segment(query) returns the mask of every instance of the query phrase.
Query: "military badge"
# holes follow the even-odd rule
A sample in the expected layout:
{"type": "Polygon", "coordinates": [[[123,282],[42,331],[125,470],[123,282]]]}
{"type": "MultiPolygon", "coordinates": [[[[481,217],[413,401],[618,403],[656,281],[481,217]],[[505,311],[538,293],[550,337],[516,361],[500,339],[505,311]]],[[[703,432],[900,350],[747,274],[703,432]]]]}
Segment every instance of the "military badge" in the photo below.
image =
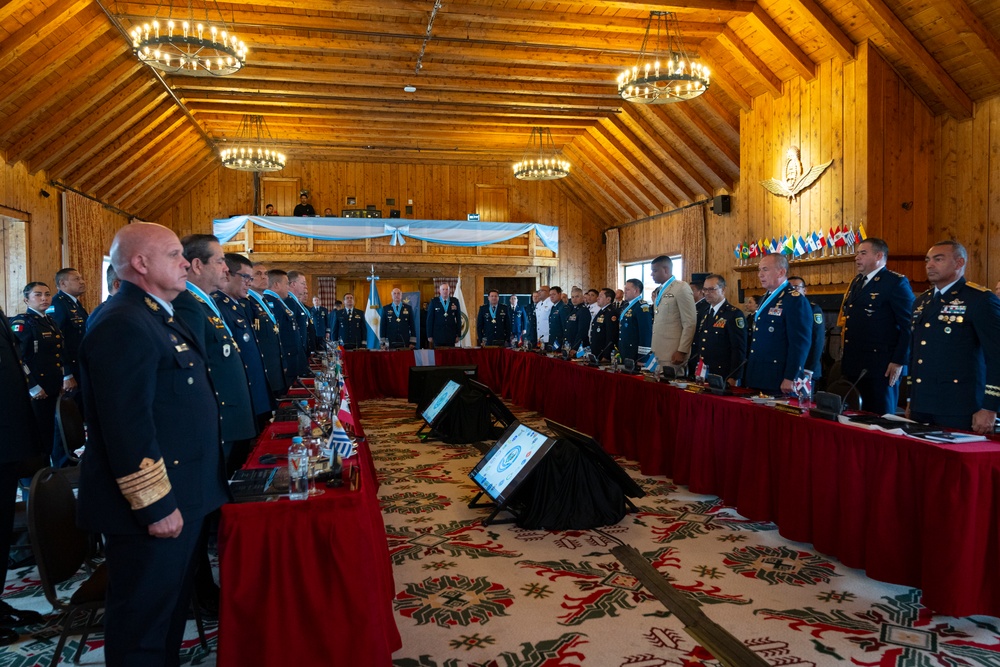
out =
{"type": "Polygon", "coordinates": [[[737,327],[741,329],[745,328],[745,319],[742,317],[737,317],[735,320],[737,327]]]}
{"type": "Polygon", "coordinates": [[[224,357],[229,357],[231,353],[231,346],[228,344],[224,344],[222,349],[224,357]]]}
{"type": "Polygon", "coordinates": [[[159,304],[152,299],[152,298],[148,296],[144,298],[144,302],[152,311],[156,312],[160,310],[159,304]]]}
{"type": "Polygon", "coordinates": [[[816,324],[823,324],[824,322],[823,315],[820,313],[814,313],[814,320],[816,324]]]}

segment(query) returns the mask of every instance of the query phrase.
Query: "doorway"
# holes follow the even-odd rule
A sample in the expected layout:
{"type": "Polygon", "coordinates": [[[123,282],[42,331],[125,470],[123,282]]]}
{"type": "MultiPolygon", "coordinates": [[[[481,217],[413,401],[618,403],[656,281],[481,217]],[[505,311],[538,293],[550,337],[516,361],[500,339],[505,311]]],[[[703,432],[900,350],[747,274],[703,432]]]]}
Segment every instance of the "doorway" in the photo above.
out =
{"type": "Polygon", "coordinates": [[[0,299],[2,299],[4,312],[9,316],[17,314],[23,303],[22,290],[27,283],[28,243],[27,223],[22,220],[0,215],[0,248],[2,252],[0,259],[0,299]]]}

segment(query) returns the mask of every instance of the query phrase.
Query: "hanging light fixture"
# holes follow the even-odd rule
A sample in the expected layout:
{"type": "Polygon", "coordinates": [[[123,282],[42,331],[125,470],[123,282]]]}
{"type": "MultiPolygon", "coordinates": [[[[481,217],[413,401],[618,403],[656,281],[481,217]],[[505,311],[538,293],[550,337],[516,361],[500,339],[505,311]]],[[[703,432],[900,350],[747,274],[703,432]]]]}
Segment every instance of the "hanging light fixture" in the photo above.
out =
{"type": "Polygon", "coordinates": [[[210,20],[207,2],[203,20],[196,17],[189,1],[186,13],[168,5],[166,17],[155,16],[141,24],[135,23],[129,32],[135,55],[143,62],[159,70],[172,74],[225,76],[238,72],[246,63],[247,47],[234,33],[231,25],[226,24],[217,3],[213,2],[218,20],[210,20]]]}
{"type": "Polygon", "coordinates": [[[662,104],[689,100],[699,96],[710,86],[710,73],[708,68],[694,61],[684,49],[676,14],[663,11],[651,11],[640,52],[635,65],[621,74],[618,79],[619,94],[627,101],[642,104],[662,104]],[[650,35],[655,23],[655,41],[650,45],[650,35]]]}
{"type": "Polygon", "coordinates": [[[570,163],[562,159],[555,147],[550,128],[536,127],[532,129],[528,145],[525,150],[521,161],[513,165],[514,174],[517,179],[530,181],[553,180],[566,177],[569,173],[570,163]]]}
{"type": "Polygon", "coordinates": [[[263,116],[246,114],[243,117],[232,147],[224,149],[221,154],[223,166],[240,171],[269,172],[280,171],[285,165],[286,157],[275,149],[275,143],[268,129],[263,116]]]}

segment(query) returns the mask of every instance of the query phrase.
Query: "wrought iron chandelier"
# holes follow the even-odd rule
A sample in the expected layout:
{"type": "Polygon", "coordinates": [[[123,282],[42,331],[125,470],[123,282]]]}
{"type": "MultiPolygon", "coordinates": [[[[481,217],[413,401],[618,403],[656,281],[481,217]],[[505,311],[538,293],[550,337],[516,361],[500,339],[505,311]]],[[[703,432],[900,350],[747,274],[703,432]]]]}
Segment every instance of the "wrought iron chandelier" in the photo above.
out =
{"type": "Polygon", "coordinates": [[[703,94],[710,84],[710,73],[708,68],[694,61],[684,48],[676,15],[670,12],[651,11],[641,48],[635,66],[624,71],[618,78],[618,88],[620,96],[627,101],[642,104],[662,104],[690,100],[703,94]],[[655,23],[655,42],[650,45],[650,35],[655,23]]]}
{"type": "Polygon", "coordinates": [[[221,153],[222,165],[233,170],[259,172],[274,172],[284,168],[286,160],[285,155],[276,150],[274,141],[268,129],[263,116],[246,114],[242,119],[232,147],[224,149],[221,153]]]}
{"type": "Polygon", "coordinates": [[[234,33],[231,26],[226,24],[217,3],[213,2],[218,21],[210,21],[207,2],[203,21],[195,17],[189,0],[187,13],[176,11],[168,4],[166,17],[155,16],[150,20],[135,25],[129,30],[134,53],[139,59],[152,67],[171,74],[224,76],[238,72],[246,63],[247,47],[234,33]]]}
{"type": "Polygon", "coordinates": [[[513,165],[514,174],[517,179],[531,181],[554,180],[568,176],[570,168],[570,163],[562,159],[555,147],[550,128],[536,127],[532,129],[528,145],[525,150],[521,161],[513,165]]]}

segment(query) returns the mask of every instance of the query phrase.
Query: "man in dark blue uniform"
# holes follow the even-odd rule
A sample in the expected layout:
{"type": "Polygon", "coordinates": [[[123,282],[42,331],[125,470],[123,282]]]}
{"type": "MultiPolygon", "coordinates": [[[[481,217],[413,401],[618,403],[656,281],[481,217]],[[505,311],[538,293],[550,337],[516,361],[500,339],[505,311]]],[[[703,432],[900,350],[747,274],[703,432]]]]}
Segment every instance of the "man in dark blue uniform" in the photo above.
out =
{"type": "Polygon", "coordinates": [[[288,295],[288,277],[285,271],[278,269],[272,269],[267,272],[268,286],[262,296],[265,304],[275,319],[278,329],[282,353],[284,357],[285,383],[286,387],[291,386],[298,377],[306,374],[308,370],[307,363],[300,345],[296,319],[293,312],[287,307],[285,300],[288,295]]]}
{"type": "Polygon", "coordinates": [[[488,345],[494,345],[501,346],[506,345],[510,338],[513,318],[507,306],[499,303],[499,292],[491,289],[488,294],[488,303],[480,306],[477,318],[477,340],[479,346],[488,345]]]}
{"type": "Polygon", "coordinates": [[[760,303],[751,336],[749,357],[746,375],[746,386],[772,394],[792,394],[794,381],[805,370],[812,338],[812,310],[807,300],[796,291],[789,288],[787,279],[788,259],[782,254],[769,254],[761,259],[758,266],[758,278],[766,292],[760,303]]]}
{"type": "Polygon", "coordinates": [[[66,362],[64,338],[54,320],[45,314],[51,302],[50,289],[45,283],[31,282],[23,290],[24,300],[29,309],[25,314],[13,316],[10,322],[11,329],[19,341],[20,356],[29,369],[28,376],[32,406],[40,436],[51,448],[51,459],[53,467],[61,467],[66,464],[67,458],[61,439],[56,433],[55,412],[61,390],[69,393],[77,390],[77,380],[66,362]]]}
{"type": "Polygon", "coordinates": [[[839,324],[843,332],[841,368],[843,376],[851,382],[856,382],[862,401],[862,409],[878,414],[895,414],[898,404],[900,379],[909,360],[911,335],[910,326],[914,297],[908,278],[885,267],[890,249],[882,239],[870,238],[859,243],[855,260],[858,273],[846,292],[842,305],[839,324]]]}
{"type": "Polygon", "coordinates": [[[727,301],[725,294],[726,282],[722,276],[715,274],[709,274],[703,279],[702,292],[708,308],[701,320],[701,326],[696,335],[694,346],[695,356],[693,361],[701,360],[708,369],[708,373],[723,376],[731,386],[736,386],[739,380],[738,373],[742,368],[747,355],[747,341],[748,327],[742,310],[727,301]]]}
{"type": "Polygon", "coordinates": [[[619,331],[617,310],[614,306],[615,292],[609,288],[604,288],[599,292],[596,302],[599,308],[592,320],[589,333],[589,340],[592,353],[601,361],[609,359],[618,341],[619,331]]]}
{"type": "Polygon", "coordinates": [[[331,340],[341,340],[346,350],[367,347],[367,327],[363,311],[354,307],[354,295],[350,293],[344,295],[344,308],[331,312],[331,340]]]}
{"type": "Polygon", "coordinates": [[[104,534],[108,584],[104,621],[105,654],[108,667],[143,665],[177,665],[193,581],[193,560],[204,517],[227,501],[228,493],[223,475],[218,406],[198,339],[173,316],[171,301],[186,289],[187,265],[180,243],[170,229],[147,223],[133,223],[119,231],[111,246],[111,259],[123,281],[120,293],[107,304],[100,320],[92,327],[82,345],[80,359],[83,394],[87,412],[88,442],[80,468],[79,521],[83,529],[104,534]]]}
{"type": "MultiPolygon", "coordinates": [[[[0,308],[0,402],[3,406],[4,415],[0,422],[0,479],[0,552],[6,556],[9,552],[13,538],[13,526],[16,510],[16,499],[19,471],[25,461],[45,459],[48,447],[42,447],[29,397],[29,391],[25,376],[26,369],[18,351],[19,345],[11,330],[11,326],[4,313],[0,308]]],[[[44,619],[38,612],[17,610],[4,601],[0,601],[0,615],[9,616],[19,626],[42,623],[44,619]]],[[[18,632],[8,625],[0,628],[0,646],[10,645],[19,639],[18,632]]],[[[8,568],[8,558],[4,557],[0,563],[0,577],[5,581],[8,568]]]]}
{"type": "Polygon", "coordinates": [[[288,271],[289,285],[289,293],[284,302],[295,315],[300,343],[306,361],[315,349],[317,340],[316,329],[310,309],[305,305],[308,298],[308,282],[306,276],[301,271],[288,271]]]}
{"type": "Polygon", "coordinates": [[[403,302],[402,292],[400,288],[393,288],[391,294],[391,302],[383,307],[380,322],[380,337],[388,340],[391,347],[395,348],[408,347],[413,348],[416,344],[416,338],[415,319],[413,310],[409,304],[403,302]]]}
{"type": "Polygon", "coordinates": [[[430,347],[453,347],[460,341],[462,328],[462,317],[461,308],[456,298],[451,298],[450,285],[446,283],[442,283],[439,289],[439,296],[432,299],[428,306],[427,321],[428,343],[430,347]]]}
{"type": "Polygon", "coordinates": [[[88,312],[78,299],[86,290],[86,284],[77,269],[67,267],[59,270],[54,277],[57,291],[47,312],[55,322],[63,336],[65,363],[71,373],[78,377],[78,352],[86,327],[88,312]]]}
{"type": "Polygon", "coordinates": [[[544,297],[537,289],[531,296],[531,303],[524,308],[525,318],[524,332],[522,340],[523,344],[531,348],[537,347],[539,337],[537,315],[537,306],[544,297]]]}
{"type": "Polygon", "coordinates": [[[322,306],[320,297],[316,296],[311,299],[313,305],[310,311],[315,328],[317,340],[317,349],[322,350],[325,346],[325,341],[328,340],[328,324],[329,310],[322,306]]]}
{"type": "Polygon", "coordinates": [[[511,314],[511,333],[519,344],[522,341],[525,335],[527,323],[527,314],[524,308],[519,305],[518,295],[511,295],[509,298],[509,306],[511,314]]]}
{"type": "MultiPolygon", "coordinates": [[[[243,304],[250,320],[263,357],[268,383],[272,396],[284,395],[288,386],[286,380],[287,373],[286,359],[281,346],[279,325],[275,316],[263,298],[263,293],[268,287],[267,266],[261,263],[252,265],[251,288],[247,290],[248,297],[243,304]]],[[[246,273],[251,267],[241,255],[235,255],[241,265],[240,273],[246,273]]]]}
{"type": "Polygon", "coordinates": [[[252,410],[254,414],[257,432],[263,431],[273,412],[275,406],[268,382],[262,353],[256,337],[253,316],[247,309],[247,298],[250,281],[254,278],[251,273],[249,260],[237,254],[227,253],[225,257],[228,275],[224,288],[212,294],[213,299],[232,335],[239,347],[240,355],[248,381],[252,410]]]}
{"type": "Polygon", "coordinates": [[[589,338],[589,332],[591,320],[590,310],[584,302],[583,291],[580,287],[574,287],[571,291],[570,305],[566,307],[566,319],[565,334],[568,348],[573,351],[578,350],[581,346],[585,347],[590,345],[589,338]]]}
{"type": "Polygon", "coordinates": [[[997,412],[1000,407],[1000,299],[985,287],[967,282],[964,277],[967,255],[965,248],[956,241],[942,241],[929,249],[925,262],[928,280],[934,286],[916,298],[912,316],[912,348],[910,366],[910,396],[909,417],[917,421],[986,434],[993,432],[997,412]]]}
{"type": "Polygon", "coordinates": [[[618,322],[619,326],[618,349],[622,360],[631,359],[639,364],[645,363],[651,351],[652,333],[652,311],[649,304],[644,301],[642,297],[644,287],[642,281],[635,279],[631,279],[626,282],[623,293],[624,297],[621,313],[618,322]]]}
{"type": "Polygon", "coordinates": [[[548,342],[549,346],[553,349],[561,349],[565,346],[567,337],[566,330],[568,315],[566,304],[562,301],[562,289],[558,286],[552,286],[549,291],[549,299],[552,305],[548,315],[548,323],[549,327],[548,342]]]}
{"type": "Polygon", "coordinates": [[[696,330],[700,330],[702,322],[704,318],[711,306],[707,299],[704,290],[704,285],[705,281],[710,274],[708,273],[693,273],[689,285],[691,289],[695,304],[697,318],[696,325],[696,330]]]}
{"type": "MultiPolygon", "coordinates": [[[[120,288],[121,282],[114,269],[113,265],[109,264],[106,271],[106,281],[108,289],[108,299],[114,296],[120,288]]],[[[89,330],[93,320],[99,313],[104,303],[100,303],[91,312],[87,318],[85,326],[86,330],[89,330]]]]}
{"type": "MultiPolygon", "coordinates": [[[[822,356],[826,340],[826,330],[824,314],[820,306],[810,301],[809,303],[812,313],[812,329],[810,349],[805,368],[813,373],[812,379],[814,383],[822,377],[822,356]]],[[[807,296],[807,287],[803,278],[796,276],[788,276],[789,287],[803,296],[807,296]]]]}

